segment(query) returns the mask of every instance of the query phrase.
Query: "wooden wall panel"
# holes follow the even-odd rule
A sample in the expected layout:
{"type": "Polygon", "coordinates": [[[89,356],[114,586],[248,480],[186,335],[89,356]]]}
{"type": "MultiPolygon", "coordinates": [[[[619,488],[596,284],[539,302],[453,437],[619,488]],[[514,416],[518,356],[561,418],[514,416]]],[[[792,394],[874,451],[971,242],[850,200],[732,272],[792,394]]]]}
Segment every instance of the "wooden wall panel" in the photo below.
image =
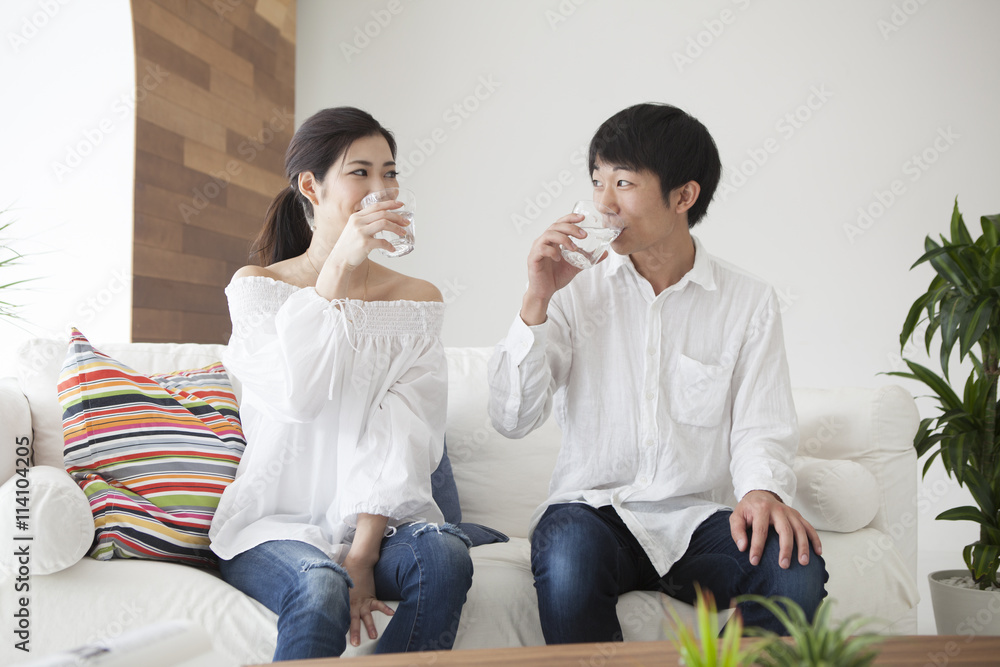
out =
{"type": "Polygon", "coordinates": [[[269,201],[285,186],[284,153],[294,131],[295,0],[132,0],[137,75],[133,311],[132,340],[147,342],[227,342],[231,329],[224,289],[234,271],[248,262],[249,243],[258,234],[269,201]]]}

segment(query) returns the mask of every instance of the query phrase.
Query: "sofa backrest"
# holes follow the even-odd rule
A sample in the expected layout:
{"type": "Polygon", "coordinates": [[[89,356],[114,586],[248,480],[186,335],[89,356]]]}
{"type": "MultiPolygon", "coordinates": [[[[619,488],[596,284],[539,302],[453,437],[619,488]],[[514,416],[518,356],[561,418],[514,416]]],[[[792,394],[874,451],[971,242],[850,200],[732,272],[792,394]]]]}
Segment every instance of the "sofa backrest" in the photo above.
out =
{"type": "MultiPolygon", "coordinates": [[[[560,442],[560,433],[553,418],[521,440],[508,440],[493,429],[487,413],[488,386],[486,375],[492,348],[446,348],[449,376],[447,443],[465,520],[487,524],[513,536],[525,536],[530,517],[546,497],[560,442]]],[[[881,489],[880,507],[871,525],[891,537],[907,563],[916,563],[916,517],[912,515],[917,489],[918,475],[912,441],[919,418],[912,396],[899,386],[876,388],[794,389],[794,397],[800,425],[800,454],[826,459],[847,459],[859,462],[873,473],[881,489]]],[[[35,465],[63,466],[61,416],[55,387],[67,346],[66,341],[38,340],[27,342],[19,352],[18,383],[30,405],[35,465]]],[[[96,345],[100,350],[145,374],[200,367],[221,359],[223,345],[133,343],[96,345]]]]}

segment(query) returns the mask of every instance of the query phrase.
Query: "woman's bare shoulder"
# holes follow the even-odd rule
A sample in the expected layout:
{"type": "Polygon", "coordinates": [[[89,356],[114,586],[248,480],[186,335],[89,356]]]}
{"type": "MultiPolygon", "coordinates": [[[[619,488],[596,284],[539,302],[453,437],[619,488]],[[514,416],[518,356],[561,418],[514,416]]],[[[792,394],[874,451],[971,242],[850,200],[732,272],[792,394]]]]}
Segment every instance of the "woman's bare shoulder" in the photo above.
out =
{"type": "Polygon", "coordinates": [[[389,269],[382,267],[387,273],[386,286],[382,298],[386,300],[404,300],[422,302],[443,302],[443,298],[439,289],[431,282],[405,275],[389,269]]]}
{"type": "Polygon", "coordinates": [[[408,299],[414,301],[443,302],[443,297],[439,289],[432,283],[425,280],[414,278],[408,278],[406,289],[411,295],[408,299]]]}
{"type": "Polygon", "coordinates": [[[281,279],[279,275],[267,267],[264,267],[256,265],[248,265],[241,268],[232,276],[232,280],[236,280],[242,278],[259,276],[260,277],[267,277],[277,280],[281,279]]]}

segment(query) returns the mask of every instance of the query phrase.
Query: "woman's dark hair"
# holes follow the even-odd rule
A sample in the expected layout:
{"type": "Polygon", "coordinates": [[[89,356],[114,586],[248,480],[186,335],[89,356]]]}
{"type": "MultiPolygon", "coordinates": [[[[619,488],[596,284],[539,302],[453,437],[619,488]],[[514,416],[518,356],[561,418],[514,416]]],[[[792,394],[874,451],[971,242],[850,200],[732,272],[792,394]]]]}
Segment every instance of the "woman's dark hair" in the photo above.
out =
{"type": "Polygon", "coordinates": [[[267,210],[263,228],[251,246],[250,253],[251,261],[264,266],[305,253],[312,238],[310,225],[313,215],[311,202],[298,190],[298,177],[301,172],[311,171],[318,182],[323,182],[328,171],[356,140],[370,136],[380,135],[386,139],[393,157],[397,154],[394,136],[368,113],[354,107],[337,107],[321,110],[305,120],[295,133],[285,153],[285,172],[290,184],[277,195],[267,210]]]}
{"type": "Polygon", "coordinates": [[[620,111],[602,124],[591,141],[589,151],[589,167],[593,173],[598,158],[606,164],[622,166],[635,171],[649,170],[659,177],[663,200],[668,203],[670,192],[690,181],[698,182],[701,190],[696,202],[688,211],[688,226],[692,227],[700,221],[707,210],[721,177],[721,160],[715,143],[705,126],[696,119],[680,109],[670,105],[647,103],[636,105],[620,111]]]}

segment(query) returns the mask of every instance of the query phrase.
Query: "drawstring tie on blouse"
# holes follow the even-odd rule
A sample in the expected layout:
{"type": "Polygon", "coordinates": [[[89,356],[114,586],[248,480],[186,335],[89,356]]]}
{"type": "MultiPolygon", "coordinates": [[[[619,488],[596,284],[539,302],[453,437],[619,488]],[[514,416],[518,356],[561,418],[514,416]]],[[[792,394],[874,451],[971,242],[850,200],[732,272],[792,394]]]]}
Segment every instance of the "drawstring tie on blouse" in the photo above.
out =
{"type": "MultiPolygon", "coordinates": [[[[357,352],[361,352],[355,341],[357,328],[364,328],[367,323],[367,313],[362,306],[346,298],[331,300],[331,306],[339,306],[342,313],[341,321],[343,325],[345,336],[351,349],[357,352]]],[[[334,390],[337,378],[336,374],[331,374],[331,378],[328,393],[328,400],[334,400],[334,390]]]]}

